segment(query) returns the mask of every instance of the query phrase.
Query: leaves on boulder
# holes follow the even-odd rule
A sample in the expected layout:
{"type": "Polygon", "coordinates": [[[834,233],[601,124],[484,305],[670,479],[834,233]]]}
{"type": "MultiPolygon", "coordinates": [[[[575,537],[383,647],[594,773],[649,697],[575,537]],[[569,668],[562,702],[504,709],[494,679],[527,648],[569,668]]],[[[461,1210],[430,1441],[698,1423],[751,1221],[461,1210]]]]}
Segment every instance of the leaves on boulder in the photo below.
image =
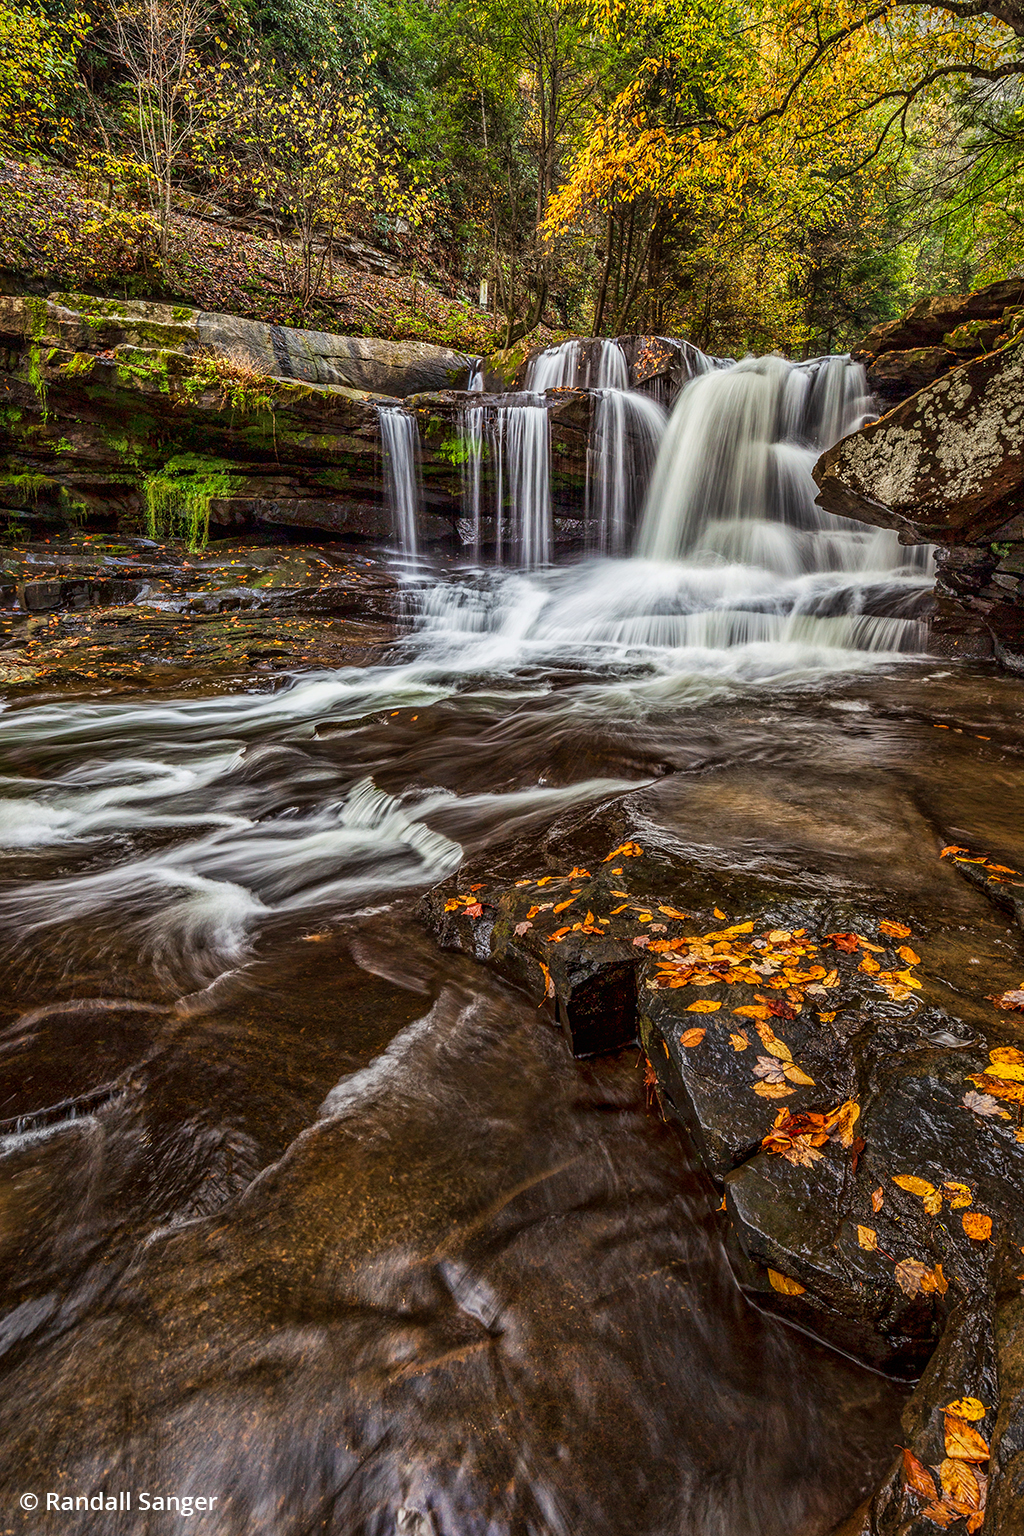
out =
{"type": "Polygon", "coordinates": [[[902,938],[907,938],[911,936],[912,928],[892,920],[882,920],[879,924],[879,932],[887,937],[902,938]]]}
{"type": "Polygon", "coordinates": [[[944,1412],[968,1422],[980,1422],[985,1416],[986,1410],[980,1399],[969,1396],[953,1401],[945,1406],[944,1412]]]}
{"type": "Polygon", "coordinates": [[[716,1011],[722,1007],[722,1003],[718,1000],[706,999],[702,999],[694,1002],[688,1005],[686,1011],[701,1013],[708,1013],[716,1011]]]}
{"type": "Polygon", "coordinates": [[[997,1116],[1004,1119],[1012,1118],[1009,1112],[1000,1108],[998,1100],[991,1095],[970,1090],[964,1094],[963,1105],[977,1115],[984,1117],[997,1116]]]}
{"type": "Polygon", "coordinates": [[[988,1461],[990,1454],[989,1445],[978,1431],[974,1429],[970,1423],[956,1415],[947,1412],[944,1416],[944,1440],[946,1457],[970,1463],[988,1461]]]}
{"type": "Polygon", "coordinates": [[[637,857],[642,856],[643,850],[638,844],[632,841],[628,841],[615,849],[601,862],[608,863],[618,857],[637,857]]]}
{"type": "Polygon", "coordinates": [[[770,1285],[780,1294],[794,1296],[804,1294],[806,1289],[796,1281],[771,1268],[767,1269],[770,1285]]]}
{"type": "Polygon", "coordinates": [[[743,1032],[738,1032],[730,1034],[729,1038],[735,1052],[739,1052],[747,1049],[750,1044],[749,1037],[743,1032]]]}
{"type": "Polygon", "coordinates": [[[703,1028],[693,1028],[684,1032],[680,1037],[679,1042],[681,1046],[688,1048],[692,1048],[700,1044],[705,1037],[707,1031],[703,1028]]]}
{"type": "Polygon", "coordinates": [[[941,1264],[931,1268],[919,1260],[908,1258],[895,1263],[895,1278],[898,1285],[907,1295],[912,1297],[922,1293],[945,1293],[949,1286],[942,1272],[941,1264]]]}
{"type": "Polygon", "coordinates": [[[905,1484],[927,1500],[937,1500],[938,1491],[931,1473],[911,1450],[903,1448],[903,1471],[905,1484]]]}
{"type": "Polygon", "coordinates": [[[993,1224],[991,1217],[978,1212],[968,1211],[962,1216],[962,1226],[968,1237],[976,1241],[987,1241],[991,1236],[993,1224]]]}
{"type": "Polygon", "coordinates": [[[881,1210],[884,1203],[884,1193],[882,1187],[878,1187],[872,1193],[871,1200],[873,1212],[877,1213],[881,1210]]]}
{"type": "Polygon", "coordinates": [[[860,1247],[866,1251],[877,1251],[878,1247],[877,1231],[866,1226],[858,1224],[857,1226],[858,1242],[860,1247]]]}

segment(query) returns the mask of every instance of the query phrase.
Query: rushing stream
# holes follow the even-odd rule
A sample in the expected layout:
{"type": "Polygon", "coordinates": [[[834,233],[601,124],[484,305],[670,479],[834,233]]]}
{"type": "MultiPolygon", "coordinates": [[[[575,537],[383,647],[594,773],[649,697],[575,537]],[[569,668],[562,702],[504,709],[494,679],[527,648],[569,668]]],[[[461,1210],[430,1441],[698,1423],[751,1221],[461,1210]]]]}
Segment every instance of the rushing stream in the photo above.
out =
{"type": "Polygon", "coordinates": [[[408,416],[385,412],[392,498],[406,536],[399,572],[409,625],[379,665],[298,677],[275,691],[223,696],[19,700],[0,716],[3,945],[8,968],[0,1124],[4,1511],[13,1530],[459,1536],[818,1536],[855,1507],[889,1465],[906,1390],[752,1308],[733,1280],[714,1193],[683,1138],[647,1106],[637,1052],[580,1063],[522,997],[469,958],[439,951],[415,917],[418,895],[461,863],[517,836],[535,853],[582,808],[631,802],[655,846],[820,893],[888,891],[950,931],[948,988],[968,992],[974,954],[1013,969],[983,902],[935,858],[936,834],[1021,857],[1021,683],[927,657],[928,555],[813,509],[813,458],[869,409],[857,371],[843,359],[697,367],[671,418],[604,369],[589,492],[600,552],[552,566],[543,390],[578,382],[579,358],[562,352],[539,363],[527,395],[467,404],[465,496],[478,530],[487,516],[473,458],[487,443],[504,453],[495,558],[462,566],[416,558],[408,416]],[[22,1489],[217,1497],[214,1513],[13,1513],[22,1489]]]}

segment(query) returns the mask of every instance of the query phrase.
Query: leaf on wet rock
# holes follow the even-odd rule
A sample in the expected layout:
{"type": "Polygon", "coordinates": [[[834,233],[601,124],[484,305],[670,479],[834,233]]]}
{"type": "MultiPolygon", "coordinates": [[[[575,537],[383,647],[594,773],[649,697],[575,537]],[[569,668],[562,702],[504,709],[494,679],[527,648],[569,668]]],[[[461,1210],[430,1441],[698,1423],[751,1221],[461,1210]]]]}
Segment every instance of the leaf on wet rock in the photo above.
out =
{"type": "Polygon", "coordinates": [[[946,1413],[944,1417],[944,1440],[946,1457],[972,1463],[987,1461],[990,1455],[989,1446],[979,1432],[973,1428],[971,1424],[958,1416],[946,1413]]]}
{"type": "Polygon", "coordinates": [[[785,1082],[785,1078],[782,1063],[775,1058],[767,1056],[759,1056],[754,1071],[755,1076],[762,1078],[768,1082],[779,1083],[785,1082]]]}
{"type": "Polygon", "coordinates": [[[783,1071],[786,1078],[790,1081],[799,1085],[814,1086],[814,1080],[804,1072],[799,1066],[794,1063],[788,1063],[783,1066],[783,1071]]]}
{"type": "Polygon", "coordinates": [[[1024,1082],[1024,1053],[1013,1047],[994,1048],[990,1053],[990,1060],[986,1070],[987,1075],[1007,1081],[1024,1082]]]}
{"type": "Polygon", "coordinates": [[[706,1036],[706,1029],[702,1028],[693,1028],[683,1032],[679,1040],[680,1045],[687,1048],[691,1048],[700,1044],[706,1036]]]}
{"type": "Polygon", "coordinates": [[[931,1272],[928,1266],[920,1261],[908,1258],[897,1263],[895,1267],[895,1278],[898,1285],[907,1295],[912,1297],[921,1293],[923,1288],[922,1282],[931,1272]]]}
{"type": "Polygon", "coordinates": [[[1013,1010],[1024,1010],[1024,989],[1013,989],[991,999],[997,1008],[1008,1011],[1013,1010]]]}
{"type": "Polygon", "coordinates": [[[833,1022],[836,1017],[836,1011],[831,1011],[827,1012],[818,1012],[818,1018],[821,1022],[828,1023],[833,1022]]]}
{"type": "Polygon", "coordinates": [[[1000,1108],[998,1100],[990,1095],[970,1090],[964,1094],[963,1105],[977,1115],[984,1117],[997,1116],[1004,1119],[1012,1118],[1010,1113],[1000,1108]]]}
{"type": "Polygon", "coordinates": [[[688,1005],[686,1011],[690,1011],[698,1013],[709,1013],[719,1010],[723,1005],[720,1001],[708,999],[702,999],[688,1005]]]}
{"type": "Polygon", "coordinates": [[[877,1213],[882,1209],[884,1202],[884,1193],[882,1188],[878,1187],[872,1193],[871,1200],[873,1212],[877,1213]]]}
{"type": "Polygon", "coordinates": [[[483,915],[483,906],[478,902],[474,902],[464,906],[464,914],[472,919],[477,919],[483,915]]]}
{"type": "Polygon", "coordinates": [[[532,928],[533,924],[529,921],[523,921],[515,925],[514,931],[516,936],[520,937],[532,928]]]}
{"type": "Polygon", "coordinates": [[[904,945],[898,947],[896,952],[900,958],[909,965],[916,965],[920,963],[920,957],[911,947],[904,945]]]}
{"type": "Polygon", "coordinates": [[[602,862],[607,864],[619,856],[628,857],[635,857],[642,856],[643,850],[637,843],[630,841],[621,845],[612,851],[602,862]]]}
{"type": "Polygon", "coordinates": [[[945,1405],[945,1413],[972,1423],[981,1421],[985,1416],[986,1410],[981,1401],[975,1397],[964,1397],[945,1405]]]}
{"type": "Polygon", "coordinates": [[[962,1218],[963,1229],[969,1238],[978,1241],[987,1241],[991,1236],[993,1223],[991,1217],[978,1212],[969,1211],[964,1214],[962,1218]]]}
{"type": "Polygon", "coordinates": [[[910,927],[892,920],[882,920],[879,924],[879,932],[888,937],[901,938],[909,938],[912,931],[910,927]]]}
{"type": "Polygon", "coordinates": [[[882,968],[878,962],[870,955],[865,955],[858,967],[859,971],[870,974],[880,972],[882,968]]]}
{"type": "Polygon", "coordinates": [[[973,1197],[972,1191],[967,1185],[953,1181],[945,1181],[941,1188],[952,1209],[964,1209],[972,1203],[973,1197]]]}
{"type": "Polygon", "coordinates": [[[775,1035],[771,1027],[766,1021],[755,1020],[755,1028],[765,1050],[782,1061],[792,1062],[792,1055],[788,1046],[775,1035]]]}
{"type": "Polygon", "coordinates": [[[936,1193],[935,1188],[929,1181],[913,1175],[893,1175],[893,1182],[902,1189],[923,1199],[936,1193]]]}
{"type": "Polygon", "coordinates": [[[941,1527],[946,1528],[961,1517],[958,1512],[945,1503],[941,1502],[933,1502],[925,1507],[922,1511],[922,1515],[941,1527]]]}
{"type": "Polygon", "coordinates": [[[936,1500],[938,1493],[932,1474],[913,1452],[904,1447],[903,1452],[903,1471],[905,1484],[925,1499],[936,1500]]]}
{"type": "Polygon", "coordinates": [[[948,1457],[939,1465],[939,1480],[948,1501],[974,1510],[979,1509],[981,1499],[979,1486],[971,1466],[962,1460],[948,1457]]]}
{"type": "Polygon", "coordinates": [[[863,1225],[857,1224],[858,1243],[860,1247],[866,1251],[877,1251],[878,1245],[877,1233],[875,1230],[863,1225]]]}
{"type": "Polygon", "coordinates": [[[767,1020],[771,1015],[769,1009],[766,1005],[751,1004],[741,1006],[732,1010],[734,1015],[758,1020],[767,1020]]]}
{"type": "Polygon", "coordinates": [[[578,878],[585,879],[591,878],[590,871],[582,868],[573,868],[565,878],[570,879],[578,878]]]}
{"type": "Polygon", "coordinates": [[[859,946],[859,939],[854,933],[833,933],[825,936],[826,942],[830,942],[837,948],[846,953],[855,953],[859,946]]]}
{"type": "Polygon", "coordinates": [[[780,1294],[794,1296],[804,1294],[806,1289],[796,1281],[772,1268],[768,1268],[768,1276],[771,1286],[780,1294]]]}
{"type": "Polygon", "coordinates": [[[844,1148],[848,1149],[852,1147],[854,1138],[853,1133],[853,1128],[860,1115],[860,1105],[854,1100],[846,1100],[829,1118],[829,1133],[835,1137],[844,1148]]]}
{"type": "Polygon", "coordinates": [[[723,911],[716,907],[713,910],[714,917],[719,920],[727,920],[727,914],[723,911]]]}
{"type": "Polygon", "coordinates": [[[939,855],[942,859],[960,854],[968,854],[970,849],[957,845],[948,845],[943,847],[939,855]]]}
{"type": "Polygon", "coordinates": [[[565,910],[573,904],[575,897],[570,897],[570,898],[554,905],[552,910],[555,915],[565,910]]]}
{"type": "Polygon", "coordinates": [[[747,1049],[750,1044],[749,1037],[742,1031],[737,1033],[730,1033],[730,1041],[733,1047],[734,1051],[739,1052],[747,1049]]]}
{"type": "Polygon", "coordinates": [[[676,920],[688,920],[689,914],[678,910],[672,907],[664,905],[659,905],[658,911],[664,915],[676,920]]]}
{"type": "Polygon", "coordinates": [[[545,988],[544,997],[555,997],[555,986],[549,969],[543,961],[537,961],[545,980],[545,988]]]}
{"type": "Polygon", "coordinates": [[[793,1087],[784,1084],[761,1082],[754,1086],[753,1091],[760,1097],[776,1099],[790,1095],[796,1091],[793,1087]]]}
{"type": "Polygon", "coordinates": [[[986,1073],[970,1074],[968,1078],[980,1091],[996,1098],[1024,1105],[1024,1084],[1013,1080],[1005,1080],[986,1073]]]}

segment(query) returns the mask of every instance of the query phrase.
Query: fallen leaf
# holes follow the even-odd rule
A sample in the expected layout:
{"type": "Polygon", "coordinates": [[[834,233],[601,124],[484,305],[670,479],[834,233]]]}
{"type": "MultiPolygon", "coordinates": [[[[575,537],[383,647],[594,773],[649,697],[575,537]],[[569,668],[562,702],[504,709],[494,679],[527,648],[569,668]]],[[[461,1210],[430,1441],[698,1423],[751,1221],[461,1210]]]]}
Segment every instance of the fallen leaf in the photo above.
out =
{"type": "Polygon", "coordinates": [[[821,1022],[830,1023],[836,1018],[836,1012],[832,1011],[833,1012],[819,1012],[818,1017],[821,1022]]]}
{"type": "Polygon", "coordinates": [[[993,1223],[991,1217],[978,1212],[965,1212],[962,1218],[963,1229],[970,1238],[977,1241],[987,1241],[991,1236],[993,1223]]]}
{"type": "Polygon", "coordinates": [[[857,1226],[858,1242],[860,1247],[867,1251],[876,1251],[878,1247],[878,1240],[876,1231],[868,1227],[858,1224],[857,1226]]]}
{"type": "Polygon", "coordinates": [[[948,1282],[939,1263],[922,1278],[921,1286],[922,1292],[945,1294],[948,1290],[948,1282]]]}
{"type": "Polygon", "coordinates": [[[671,907],[659,904],[658,911],[665,915],[677,920],[688,920],[689,914],[679,911],[671,907]]]}
{"type": "Polygon", "coordinates": [[[931,1194],[925,1196],[923,1202],[925,1211],[930,1215],[936,1215],[940,1213],[942,1208],[943,1197],[940,1191],[936,1190],[931,1194]]]}
{"type": "Polygon", "coordinates": [[[768,1056],[759,1056],[754,1071],[755,1075],[769,1082],[780,1083],[785,1081],[782,1063],[775,1058],[768,1056]]]}
{"type": "Polygon", "coordinates": [[[1000,1108],[998,1100],[990,1095],[970,1090],[963,1096],[963,1105],[979,1116],[986,1117],[996,1116],[1009,1120],[1012,1116],[1006,1111],[1000,1108]]]}
{"type": "Polygon", "coordinates": [[[988,1444],[980,1434],[966,1421],[957,1416],[947,1413],[944,1417],[944,1444],[947,1458],[970,1462],[988,1461],[990,1453],[988,1444]]]}
{"type": "Polygon", "coordinates": [[[683,1047],[690,1048],[697,1046],[702,1042],[706,1034],[705,1028],[693,1028],[684,1032],[680,1037],[679,1042],[683,1047]]]}
{"type": "Polygon", "coordinates": [[[788,1096],[795,1092],[794,1088],[783,1084],[760,1082],[753,1087],[754,1093],[762,1097],[775,1099],[788,1096]]]}
{"type": "Polygon", "coordinates": [[[783,1071],[786,1078],[791,1082],[801,1085],[814,1086],[814,1080],[809,1076],[803,1072],[801,1068],[794,1063],[788,1063],[783,1066],[783,1071]]]}
{"type": "Polygon", "coordinates": [[[545,991],[542,999],[555,996],[555,988],[550,971],[546,964],[541,961],[537,961],[545,979],[545,991]]]}
{"type": "Polygon", "coordinates": [[[464,908],[464,914],[472,919],[477,919],[483,915],[483,906],[478,902],[467,904],[464,908]]]}
{"type": "Polygon", "coordinates": [[[766,1021],[756,1020],[755,1025],[756,1031],[766,1051],[787,1063],[792,1061],[792,1054],[785,1042],[776,1037],[770,1025],[766,1021]]]}
{"type": "Polygon", "coordinates": [[[847,1149],[851,1148],[853,1144],[853,1128],[860,1115],[860,1105],[854,1100],[847,1100],[829,1118],[829,1133],[837,1138],[840,1145],[847,1149]]]}
{"type": "Polygon", "coordinates": [[[897,1186],[912,1194],[922,1198],[935,1194],[935,1187],[928,1181],[913,1175],[895,1175],[892,1180],[897,1186]]]}
{"type": "Polygon", "coordinates": [[[879,1212],[882,1208],[884,1203],[884,1193],[882,1188],[878,1187],[873,1192],[871,1198],[872,1208],[875,1213],[879,1212]]]}
{"type": "Polygon", "coordinates": [[[690,1011],[700,1013],[708,1013],[719,1010],[723,1005],[720,1001],[708,999],[702,999],[688,1005],[686,1011],[690,1011]]]}
{"type": "Polygon", "coordinates": [[[934,1502],[927,1505],[922,1511],[922,1515],[941,1527],[946,1528],[955,1521],[961,1518],[958,1512],[944,1503],[934,1502]]]}
{"type": "Polygon", "coordinates": [[[939,856],[943,858],[960,854],[965,854],[969,852],[969,849],[956,845],[948,845],[942,849],[939,856]]]}
{"type": "Polygon", "coordinates": [[[916,965],[920,963],[920,956],[912,949],[908,946],[902,945],[898,947],[896,952],[900,958],[910,965],[916,965]]]}
{"type": "Polygon", "coordinates": [[[886,936],[898,938],[905,938],[910,937],[912,931],[910,927],[892,920],[882,920],[879,924],[879,931],[886,936]]]}
{"type": "Polygon", "coordinates": [[[737,1016],[751,1018],[757,1020],[767,1020],[771,1015],[769,1008],[765,1005],[744,1005],[731,1011],[737,1016]]]}
{"type": "Polygon", "coordinates": [[[716,907],[713,910],[714,917],[719,920],[727,920],[727,914],[716,907]]]}
{"type": "Polygon", "coordinates": [[[827,935],[825,940],[832,942],[835,947],[846,953],[854,953],[859,946],[859,941],[856,935],[851,933],[836,933],[827,935]]]}
{"type": "Polygon", "coordinates": [[[805,1293],[806,1288],[794,1280],[769,1267],[768,1275],[771,1286],[780,1294],[796,1296],[805,1293]]]}
{"type": "Polygon", "coordinates": [[[739,1052],[747,1049],[750,1044],[749,1037],[744,1033],[730,1033],[729,1037],[733,1047],[734,1051],[739,1052]]]}
{"type": "Polygon", "coordinates": [[[1015,989],[1006,992],[992,999],[996,1007],[1003,1010],[1024,1010],[1024,989],[1015,989]]]}
{"type": "Polygon", "coordinates": [[[516,936],[521,936],[531,929],[533,925],[530,921],[523,921],[515,925],[514,931],[516,936]]]}
{"type": "Polygon", "coordinates": [[[1024,1066],[1024,1052],[1015,1047],[997,1047],[990,1051],[990,1062],[1011,1065],[1024,1066]]]}
{"type": "Polygon", "coordinates": [[[952,1209],[964,1209],[972,1203],[973,1195],[971,1189],[965,1184],[952,1181],[945,1181],[941,1187],[952,1209]]]}
{"type": "Polygon", "coordinates": [[[920,1261],[908,1258],[897,1263],[895,1267],[895,1279],[900,1288],[909,1296],[914,1296],[920,1293],[922,1289],[922,1280],[931,1273],[928,1267],[920,1261]]]}
{"type": "Polygon", "coordinates": [[[565,910],[572,905],[575,899],[574,897],[570,897],[570,898],[562,902],[555,904],[552,909],[554,914],[558,914],[565,910]]]}
{"type": "MultiPolygon", "coordinates": [[[[966,1523],[966,1528],[969,1536],[973,1536],[984,1524],[985,1514],[983,1510],[979,1510],[970,1516],[966,1523]]],[[[991,738],[983,737],[977,738],[987,740],[991,738]]]]}
{"type": "Polygon", "coordinates": [[[602,862],[608,863],[618,856],[633,857],[642,856],[643,850],[639,845],[631,841],[621,845],[611,852],[602,862]]]}
{"type": "Polygon", "coordinates": [[[964,1397],[945,1405],[944,1412],[969,1422],[978,1422],[985,1417],[986,1409],[980,1400],[975,1397],[964,1397]]]}
{"type": "Polygon", "coordinates": [[[565,878],[569,879],[578,878],[591,878],[590,871],[582,868],[574,868],[565,878]]]}
{"type": "Polygon", "coordinates": [[[869,974],[879,972],[881,968],[880,964],[869,955],[865,955],[858,967],[859,971],[869,974]]]}
{"type": "Polygon", "coordinates": [[[903,1448],[903,1470],[905,1484],[926,1499],[933,1500],[937,1498],[937,1491],[932,1475],[925,1465],[909,1449],[903,1448]]]}

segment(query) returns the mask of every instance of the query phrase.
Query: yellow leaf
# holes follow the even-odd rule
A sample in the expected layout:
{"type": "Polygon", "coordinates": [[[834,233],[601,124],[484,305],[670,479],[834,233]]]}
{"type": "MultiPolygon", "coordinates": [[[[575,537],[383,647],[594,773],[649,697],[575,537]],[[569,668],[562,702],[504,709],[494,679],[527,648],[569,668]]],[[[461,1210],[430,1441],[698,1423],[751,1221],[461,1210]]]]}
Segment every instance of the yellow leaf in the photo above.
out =
{"type": "Polygon", "coordinates": [[[792,1062],[792,1054],[785,1042],[777,1038],[768,1023],[757,1020],[755,1024],[755,1029],[766,1051],[776,1058],[785,1062],[792,1062]]]}
{"type": "Polygon", "coordinates": [[[785,1077],[790,1081],[802,1085],[814,1086],[814,1080],[805,1073],[795,1063],[788,1063],[783,1066],[783,1070],[785,1077]]]}
{"type": "Polygon", "coordinates": [[[986,1409],[980,1400],[974,1397],[965,1397],[956,1400],[945,1406],[944,1412],[969,1422],[978,1422],[985,1417],[986,1409]]]}
{"type": "Polygon", "coordinates": [[[1005,1081],[1024,1082],[1024,1066],[992,1060],[986,1069],[987,1075],[998,1078],[1005,1081]]]}
{"type": "Polygon", "coordinates": [[[973,1195],[969,1187],[962,1183],[951,1181],[945,1181],[941,1187],[952,1209],[964,1209],[972,1203],[973,1195]]]}
{"type": "Polygon", "coordinates": [[[944,1444],[947,1458],[970,1462],[979,1462],[988,1460],[990,1455],[988,1444],[978,1432],[967,1422],[959,1417],[947,1413],[944,1418],[944,1444]]]}
{"type": "Polygon", "coordinates": [[[806,1288],[794,1280],[769,1267],[768,1274],[770,1283],[777,1292],[784,1295],[797,1295],[804,1294],[806,1288]]]}
{"type": "Polygon", "coordinates": [[[700,1044],[706,1036],[706,1030],[702,1028],[693,1028],[684,1032],[680,1037],[679,1044],[687,1048],[691,1048],[700,1044]]]}
{"type": "Polygon", "coordinates": [[[980,1490],[972,1469],[963,1460],[947,1458],[939,1466],[939,1477],[944,1492],[950,1500],[972,1509],[978,1509],[980,1502],[980,1490]]]}
{"type": "Polygon", "coordinates": [[[719,1010],[722,1006],[721,1001],[707,999],[703,999],[690,1004],[685,1010],[700,1013],[709,1013],[719,1010]]]}
{"type": "Polygon", "coordinates": [[[969,1238],[978,1241],[986,1241],[990,1238],[993,1224],[991,1217],[978,1212],[965,1212],[962,1218],[963,1229],[969,1238]]]}
{"type": "Polygon", "coordinates": [[[794,1088],[785,1085],[765,1082],[758,1082],[753,1089],[754,1093],[762,1097],[776,1099],[790,1095],[795,1092],[794,1088]]]}
{"type": "Polygon", "coordinates": [[[739,1052],[748,1048],[750,1043],[748,1037],[743,1032],[738,1033],[730,1033],[730,1038],[734,1051],[739,1052]]]}
{"type": "Polygon", "coordinates": [[[737,1016],[751,1018],[757,1020],[766,1020],[771,1017],[770,1011],[765,1005],[745,1005],[732,1010],[733,1014],[737,1016]]]}
{"type": "Polygon", "coordinates": [[[713,911],[714,917],[719,920],[724,920],[727,918],[727,914],[716,907],[713,911]]]}
{"type": "Polygon", "coordinates": [[[889,920],[883,920],[879,925],[879,929],[882,934],[891,937],[908,938],[911,933],[910,927],[895,921],[889,920]]]}
{"type": "Polygon", "coordinates": [[[858,1224],[857,1229],[859,1246],[866,1251],[876,1251],[878,1247],[877,1233],[874,1229],[858,1224]]]}
{"type": "Polygon", "coordinates": [[[913,949],[906,945],[900,945],[896,952],[903,961],[910,965],[916,965],[920,963],[920,957],[913,949]]]}
{"type": "Polygon", "coordinates": [[[906,1191],[919,1197],[924,1198],[935,1193],[935,1187],[926,1180],[912,1175],[895,1175],[892,1180],[896,1185],[906,1191]]]}
{"type": "Polygon", "coordinates": [[[942,1194],[936,1190],[931,1194],[925,1196],[923,1202],[925,1211],[931,1215],[937,1215],[941,1211],[943,1199],[942,1194]]]}

